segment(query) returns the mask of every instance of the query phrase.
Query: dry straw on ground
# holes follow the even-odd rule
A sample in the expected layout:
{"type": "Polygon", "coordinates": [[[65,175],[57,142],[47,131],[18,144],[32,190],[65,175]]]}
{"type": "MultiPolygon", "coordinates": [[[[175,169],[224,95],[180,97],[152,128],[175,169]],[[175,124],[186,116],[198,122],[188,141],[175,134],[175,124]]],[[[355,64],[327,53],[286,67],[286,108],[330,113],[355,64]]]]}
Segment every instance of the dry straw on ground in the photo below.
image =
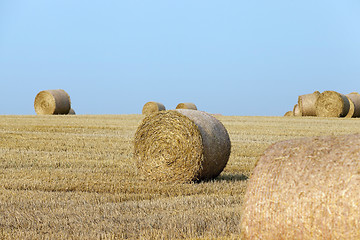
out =
{"type": "Polygon", "coordinates": [[[188,109],[197,110],[197,108],[195,104],[193,103],[187,102],[185,103],[179,103],[176,107],[176,109],[188,109]]]}
{"type": "Polygon", "coordinates": [[[320,92],[318,91],[314,91],[316,92],[310,94],[300,95],[298,98],[298,104],[301,114],[301,116],[316,116],[316,111],[315,104],[320,94],[320,92]]]}
{"type": "Polygon", "coordinates": [[[352,117],[360,117],[360,94],[356,92],[352,92],[352,93],[345,95],[353,102],[354,106],[354,112],[352,117]]]}
{"type": "Polygon", "coordinates": [[[244,201],[241,228],[244,239],[360,239],[360,160],[360,135],[355,135],[316,137],[284,141],[270,146],[259,160],[249,181],[244,201]]]}
{"type": "Polygon", "coordinates": [[[326,91],[322,93],[321,93],[318,98],[316,102],[316,115],[319,117],[345,117],[348,113],[350,108],[350,104],[348,98],[344,95],[334,91],[326,91]]]}
{"type": "Polygon", "coordinates": [[[153,102],[151,101],[149,102],[148,102],[144,105],[142,110],[142,114],[147,115],[160,111],[162,111],[166,110],[165,106],[161,103],[157,102],[153,102]]]}
{"type": "Polygon", "coordinates": [[[35,112],[39,115],[65,114],[68,114],[71,108],[71,101],[69,96],[65,91],[61,89],[56,89],[58,90],[48,90],[42,91],[37,94],[35,98],[34,104],[35,112]]]}
{"type": "Polygon", "coordinates": [[[298,105],[299,104],[295,104],[293,110],[293,115],[297,117],[302,116],[301,113],[300,109],[298,105]]]}
{"type": "Polygon", "coordinates": [[[285,117],[294,116],[293,113],[293,111],[289,111],[284,114],[285,117]]]}
{"type": "Polygon", "coordinates": [[[145,178],[159,181],[180,182],[187,182],[211,179],[216,177],[222,172],[228,161],[230,153],[231,145],[230,139],[226,129],[220,121],[206,112],[184,109],[164,111],[145,117],[135,133],[134,150],[134,154],[136,159],[139,172],[145,178]]]}

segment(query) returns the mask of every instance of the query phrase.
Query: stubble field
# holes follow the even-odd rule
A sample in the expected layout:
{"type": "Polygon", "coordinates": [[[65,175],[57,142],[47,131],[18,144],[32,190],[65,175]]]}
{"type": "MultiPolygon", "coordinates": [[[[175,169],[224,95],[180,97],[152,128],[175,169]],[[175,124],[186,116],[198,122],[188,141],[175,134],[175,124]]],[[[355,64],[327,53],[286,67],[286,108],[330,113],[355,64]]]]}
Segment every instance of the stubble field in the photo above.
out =
{"type": "Polygon", "coordinates": [[[360,133],[360,119],[273,117],[216,116],[228,130],[232,144],[231,156],[226,167],[220,176],[212,181],[188,184],[169,184],[149,182],[138,176],[133,155],[133,139],[136,129],[143,117],[142,115],[78,115],[76,116],[0,116],[0,239],[177,239],[181,238],[196,239],[238,239],[240,234],[239,226],[241,215],[241,208],[248,178],[253,170],[256,160],[270,144],[278,141],[306,136],[333,135],[353,133],[360,133]]]}

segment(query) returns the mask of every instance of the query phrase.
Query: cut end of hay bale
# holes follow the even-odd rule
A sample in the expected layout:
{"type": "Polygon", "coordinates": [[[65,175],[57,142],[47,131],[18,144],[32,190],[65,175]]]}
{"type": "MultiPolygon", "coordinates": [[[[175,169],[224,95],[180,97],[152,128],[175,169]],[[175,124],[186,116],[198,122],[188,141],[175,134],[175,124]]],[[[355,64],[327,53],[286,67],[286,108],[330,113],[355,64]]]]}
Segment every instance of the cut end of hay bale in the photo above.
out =
{"type": "Polygon", "coordinates": [[[316,105],[316,115],[319,117],[345,117],[348,113],[350,108],[350,104],[348,99],[345,95],[338,93],[334,91],[326,91],[322,93],[321,93],[318,98],[315,105],[316,105]]]}
{"type": "Polygon", "coordinates": [[[302,116],[302,114],[298,105],[299,104],[295,104],[293,110],[293,116],[298,117],[302,116]]]}
{"type": "Polygon", "coordinates": [[[187,102],[185,103],[179,103],[176,107],[176,109],[188,109],[197,110],[197,108],[195,104],[193,103],[187,102]]]}
{"type": "Polygon", "coordinates": [[[349,102],[349,109],[348,114],[344,117],[347,118],[352,118],[354,114],[355,110],[355,106],[353,102],[350,97],[346,96],[349,102]]]}
{"type": "Polygon", "coordinates": [[[39,115],[65,114],[68,114],[71,108],[71,101],[69,96],[65,91],[61,89],[56,89],[58,90],[48,90],[42,91],[37,94],[35,98],[34,104],[35,112],[39,115]]]}
{"type": "Polygon", "coordinates": [[[244,239],[360,239],[360,179],[359,175],[360,163],[360,135],[314,137],[286,141],[277,143],[269,147],[259,159],[248,184],[244,200],[241,224],[241,229],[244,239]]]}
{"type": "Polygon", "coordinates": [[[142,114],[147,115],[149,115],[153,113],[161,111],[165,111],[166,110],[165,106],[161,103],[157,102],[154,102],[150,101],[152,102],[148,102],[143,106],[142,113],[142,114]]]}
{"type": "Polygon", "coordinates": [[[300,95],[298,98],[298,104],[300,112],[301,112],[301,116],[316,116],[316,109],[315,104],[320,94],[320,92],[318,91],[314,91],[316,92],[310,94],[300,95]]]}
{"type": "Polygon", "coordinates": [[[352,92],[352,93],[346,95],[352,102],[354,105],[354,112],[352,116],[353,117],[360,117],[360,94],[356,92],[352,92]]]}
{"type": "Polygon", "coordinates": [[[217,177],[226,166],[230,153],[231,146],[230,139],[226,130],[222,123],[214,117],[204,112],[185,109],[162,111],[145,117],[135,133],[134,150],[134,155],[136,159],[139,172],[145,179],[160,181],[179,182],[187,182],[210,179],[217,177]]]}

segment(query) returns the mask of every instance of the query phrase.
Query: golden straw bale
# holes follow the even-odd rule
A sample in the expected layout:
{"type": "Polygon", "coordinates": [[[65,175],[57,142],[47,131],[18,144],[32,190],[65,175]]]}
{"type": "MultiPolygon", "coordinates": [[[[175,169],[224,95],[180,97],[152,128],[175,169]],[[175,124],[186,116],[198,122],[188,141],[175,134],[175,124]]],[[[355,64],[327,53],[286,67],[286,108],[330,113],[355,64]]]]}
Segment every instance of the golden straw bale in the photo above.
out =
{"type": "Polygon", "coordinates": [[[293,110],[293,115],[297,117],[302,116],[300,109],[298,105],[299,104],[295,104],[293,110]]]}
{"type": "Polygon", "coordinates": [[[160,112],[146,116],[139,126],[135,134],[134,147],[134,155],[136,159],[139,172],[145,179],[160,181],[175,182],[188,182],[211,179],[216,177],[222,172],[228,161],[231,148],[231,143],[227,131],[221,122],[209,114],[201,111],[197,111],[186,109],[179,109],[175,110],[161,111],[160,112]]]}
{"type": "Polygon", "coordinates": [[[68,114],[69,115],[76,115],[76,114],[73,108],[71,108],[68,114]]]}
{"type": "Polygon", "coordinates": [[[298,105],[302,116],[316,116],[316,110],[315,105],[316,101],[320,94],[320,92],[318,91],[314,91],[316,92],[310,94],[300,95],[298,98],[298,105]]]}
{"type": "Polygon", "coordinates": [[[71,102],[70,97],[67,92],[61,89],[56,89],[58,90],[45,90],[38,93],[35,98],[34,104],[35,112],[39,115],[65,114],[68,114],[71,108],[71,102]]]}
{"type": "Polygon", "coordinates": [[[260,239],[264,240],[285,239],[360,239],[360,134],[355,135],[316,137],[284,141],[271,145],[259,159],[249,181],[244,200],[241,224],[241,231],[244,239],[260,239]]]}
{"type": "Polygon", "coordinates": [[[352,93],[345,95],[349,98],[350,98],[354,105],[354,113],[352,117],[360,117],[360,94],[356,92],[352,92],[352,93]]]}
{"type": "Polygon", "coordinates": [[[344,117],[348,114],[350,107],[350,103],[347,97],[344,95],[334,91],[326,91],[322,93],[321,93],[318,98],[315,105],[316,105],[316,115],[319,117],[344,117]]]}
{"type": "Polygon", "coordinates": [[[294,116],[293,113],[293,111],[289,111],[284,114],[285,117],[294,116]]]}
{"type": "Polygon", "coordinates": [[[197,108],[195,104],[193,103],[187,102],[185,103],[179,103],[176,107],[176,109],[188,109],[197,110],[197,108]]]}
{"type": "Polygon", "coordinates": [[[153,102],[151,101],[149,102],[148,102],[144,105],[142,110],[142,114],[147,115],[160,111],[162,111],[166,110],[165,106],[161,103],[157,102],[153,102]]]}
{"type": "Polygon", "coordinates": [[[349,109],[348,114],[344,117],[347,118],[352,118],[354,114],[355,110],[355,106],[353,102],[350,98],[351,97],[346,96],[349,102],[349,109]]]}

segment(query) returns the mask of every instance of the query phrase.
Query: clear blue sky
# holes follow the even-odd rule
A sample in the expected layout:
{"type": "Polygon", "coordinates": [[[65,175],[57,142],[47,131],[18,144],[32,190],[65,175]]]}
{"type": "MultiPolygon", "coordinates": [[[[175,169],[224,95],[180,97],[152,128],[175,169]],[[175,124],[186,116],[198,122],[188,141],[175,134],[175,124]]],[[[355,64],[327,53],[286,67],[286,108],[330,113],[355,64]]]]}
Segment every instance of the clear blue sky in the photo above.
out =
{"type": "Polygon", "coordinates": [[[298,95],[319,91],[332,90],[346,94],[355,91],[360,91],[360,0],[256,0],[252,1],[238,0],[175,0],[100,0],[0,0],[0,114],[35,114],[33,104],[36,94],[42,90],[62,88],[69,93],[73,107],[78,114],[120,114],[141,113],[142,106],[148,101],[159,101],[172,110],[179,102],[194,102],[200,110],[227,115],[258,116],[271,116],[282,115],[296,104],[298,95]]]}

